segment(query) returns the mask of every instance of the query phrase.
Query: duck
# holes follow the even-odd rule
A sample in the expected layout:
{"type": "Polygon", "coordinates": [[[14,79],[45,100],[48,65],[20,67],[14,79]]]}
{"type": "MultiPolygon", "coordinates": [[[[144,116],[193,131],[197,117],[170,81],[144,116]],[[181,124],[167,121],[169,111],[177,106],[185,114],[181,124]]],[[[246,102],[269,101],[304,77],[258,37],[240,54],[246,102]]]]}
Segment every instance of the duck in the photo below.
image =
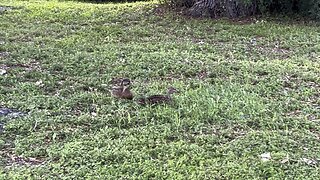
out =
{"type": "Polygon", "coordinates": [[[164,104],[168,104],[172,102],[172,98],[171,95],[178,92],[175,88],[171,87],[169,88],[168,89],[167,94],[163,95],[153,95],[146,97],[142,97],[137,99],[137,103],[141,105],[153,105],[164,104]]]}
{"type": "Polygon", "coordinates": [[[132,100],[133,98],[133,94],[130,89],[131,82],[130,79],[119,79],[117,83],[111,89],[111,93],[113,97],[121,99],[125,99],[132,100]]]}

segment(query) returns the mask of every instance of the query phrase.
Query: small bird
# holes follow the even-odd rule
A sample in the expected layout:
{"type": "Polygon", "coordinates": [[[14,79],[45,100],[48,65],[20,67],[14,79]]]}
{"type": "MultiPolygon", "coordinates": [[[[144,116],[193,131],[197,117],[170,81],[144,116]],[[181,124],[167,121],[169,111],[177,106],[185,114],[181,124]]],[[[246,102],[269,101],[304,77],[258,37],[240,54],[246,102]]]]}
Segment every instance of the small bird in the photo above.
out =
{"type": "Polygon", "coordinates": [[[121,79],[119,84],[118,82],[118,84],[113,86],[111,90],[112,97],[113,96],[117,98],[123,99],[127,99],[132,100],[133,98],[133,94],[130,89],[131,81],[128,79],[121,79]]]}
{"type": "Polygon", "coordinates": [[[170,87],[166,95],[152,95],[148,97],[142,97],[138,99],[137,98],[137,103],[141,105],[155,105],[168,103],[172,102],[171,94],[178,92],[175,88],[171,87],[170,87]]]}

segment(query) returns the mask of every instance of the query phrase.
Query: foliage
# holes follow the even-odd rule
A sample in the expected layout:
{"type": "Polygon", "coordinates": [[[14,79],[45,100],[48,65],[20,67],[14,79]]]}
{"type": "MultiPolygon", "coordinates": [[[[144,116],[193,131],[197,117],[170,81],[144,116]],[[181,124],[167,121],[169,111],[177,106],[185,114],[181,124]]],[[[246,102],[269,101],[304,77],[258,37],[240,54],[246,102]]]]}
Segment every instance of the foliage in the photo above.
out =
{"type": "Polygon", "coordinates": [[[300,0],[297,5],[298,9],[298,11],[302,14],[303,14],[312,18],[319,19],[320,21],[320,0],[300,0]]]}
{"type": "Polygon", "coordinates": [[[193,6],[197,1],[195,0],[160,0],[158,1],[162,4],[164,4],[170,7],[177,8],[184,7],[189,8],[193,6]]]}
{"type": "Polygon", "coordinates": [[[6,74],[0,76],[0,105],[28,112],[27,116],[14,119],[0,116],[0,123],[6,124],[0,136],[0,179],[268,179],[318,179],[320,175],[320,145],[319,141],[320,127],[319,121],[320,53],[319,27],[312,23],[306,25],[275,22],[265,19],[252,22],[233,22],[225,20],[190,19],[172,14],[165,14],[152,3],[94,4],[88,3],[30,0],[26,1],[1,0],[1,5],[20,7],[0,14],[0,68],[6,70],[6,74]],[[164,93],[169,86],[173,86],[181,92],[173,96],[175,104],[152,107],[141,107],[133,101],[123,101],[112,98],[108,90],[108,83],[114,77],[129,77],[133,82],[133,91],[137,97],[145,95],[164,93]],[[261,155],[270,153],[270,161],[262,161],[261,155]]]}
{"type": "MultiPolygon", "coordinates": [[[[247,16],[247,15],[260,13],[267,14],[280,14],[284,15],[285,14],[289,15],[294,13],[310,17],[316,19],[320,19],[320,0],[213,0],[216,4],[215,8],[217,12],[224,12],[220,15],[226,16],[233,17],[232,12],[227,12],[230,8],[236,10],[236,15],[239,16],[247,16]],[[251,6],[258,7],[256,8],[252,9],[251,6]],[[252,12],[253,9],[255,12],[252,12]]],[[[162,0],[162,2],[171,6],[176,7],[180,7],[184,6],[189,8],[197,2],[193,0],[162,0]]],[[[204,2],[211,0],[203,0],[204,2]]],[[[201,4],[204,5],[206,4],[201,4]]]]}
{"type": "Polygon", "coordinates": [[[111,2],[116,3],[131,2],[146,1],[154,1],[152,0],[64,0],[67,1],[73,1],[84,2],[99,3],[109,3],[111,2]]]}

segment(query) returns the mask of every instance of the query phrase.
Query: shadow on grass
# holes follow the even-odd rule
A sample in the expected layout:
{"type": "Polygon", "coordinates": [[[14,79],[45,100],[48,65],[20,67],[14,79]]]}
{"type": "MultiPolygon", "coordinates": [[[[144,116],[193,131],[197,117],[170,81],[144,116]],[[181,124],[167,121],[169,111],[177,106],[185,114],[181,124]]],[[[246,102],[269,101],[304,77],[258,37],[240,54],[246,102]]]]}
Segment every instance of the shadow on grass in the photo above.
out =
{"type": "Polygon", "coordinates": [[[67,1],[80,2],[91,3],[100,4],[113,2],[111,3],[125,3],[138,2],[140,1],[145,2],[152,1],[150,0],[64,0],[67,1]]]}

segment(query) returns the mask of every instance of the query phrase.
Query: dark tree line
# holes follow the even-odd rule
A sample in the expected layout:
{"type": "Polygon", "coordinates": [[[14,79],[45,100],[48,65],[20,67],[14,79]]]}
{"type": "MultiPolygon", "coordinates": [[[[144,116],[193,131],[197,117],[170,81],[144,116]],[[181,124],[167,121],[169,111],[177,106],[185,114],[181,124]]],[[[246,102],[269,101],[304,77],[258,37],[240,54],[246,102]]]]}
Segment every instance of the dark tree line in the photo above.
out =
{"type": "MultiPolygon", "coordinates": [[[[320,20],[320,0],[158,0],[162,3],[170,6],[176,8],[187,8],[187,14],[194,17],[211,17],[215,18],[222,17],[236,18],[239,17],[250,16],[260,14],[277,14],[290,15],[295,14],[315,19],[320,20]]],[[[109,2],[123,2],[146,1],[150,1],[148,0],[77,0],[80,1],[109,2]]]]}
{"type": "Polygon", "coordinates": [[[249,16],[259,14],[297,14],[317,19],[320,19],[320,0],[165,0],[163,1],[171,6],[178,7],[184,7],[188,8],[187,13],[192,16],[197,17],[203,16],[210,17],[227,17],[234,18],[238,17],[249,16]]]}

